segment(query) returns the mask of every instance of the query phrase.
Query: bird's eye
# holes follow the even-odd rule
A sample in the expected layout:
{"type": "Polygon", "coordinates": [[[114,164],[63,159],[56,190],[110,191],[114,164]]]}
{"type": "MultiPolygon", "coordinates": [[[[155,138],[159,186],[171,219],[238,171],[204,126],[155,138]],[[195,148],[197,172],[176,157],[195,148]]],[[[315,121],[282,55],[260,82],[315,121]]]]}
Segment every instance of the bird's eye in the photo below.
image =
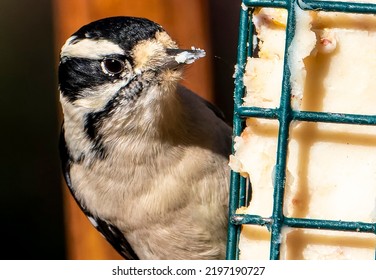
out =
{"type": "Polygon", "coordinates": [[[125,66],[125,63],[122,61],[118,59],[111,58],[107,58],[103,60],[101,64],[102,68],[102,69],[106,74],[111,75],[115,75],[120,73],[124,70],[125,66]]]}

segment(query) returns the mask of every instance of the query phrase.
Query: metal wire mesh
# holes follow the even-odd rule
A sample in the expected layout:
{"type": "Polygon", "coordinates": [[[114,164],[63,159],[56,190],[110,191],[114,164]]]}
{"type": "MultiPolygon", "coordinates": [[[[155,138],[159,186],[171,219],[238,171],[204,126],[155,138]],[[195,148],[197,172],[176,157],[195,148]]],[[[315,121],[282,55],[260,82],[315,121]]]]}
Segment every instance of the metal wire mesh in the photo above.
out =
{"type": "Polygon", "coordinates": [[[367,223],[356,221],[340,221],[285,217],[283,212],[284,185],[286,174],[286,163],[290,122],[296,121],[338,123],[362,125],[376,125],[376,115],[346,114],[323,112],[300,111],[292,110],[290,102],[290,93],[291,89],[290,80],[290,70],[287,64],[288,58],[288,50],[295,33],[296,21],[295,15],[296,3],[302,10],[318,10],[322,11],[370,14],[376,14],[376,4],[305,0],[300,1],[294,0],[243,0],[240,18],[238,47],[237,70],[235,74],[234,111],[234,136],[239,136],[243,130],[245,118],[249,117],[269,119],[275,119],[279,121],[279,129],[273,199],[273,209],[271,217],[261,217],[256,215],[236,214],[236,210],[246,204],[246,179],[241,177],[239,173],[232,172],[231,176],[230,199],[229,213],[230,217],[228,234],[227,259],[239,259],[239,240],[241,225],[246,224],[251,224],[268,227],[271,233],[270,248],[270,259],[279,259],[280,251],[280,236],[282,227],[321,229],[372,233],[376,234],[376,223],[367,223]],[[252,19],[254,7],[270,7],[287,9],[288,15],[286,30],[286,40],[282,87],[279,108],[274,109],[242,106],[244,94],[244,88],[243,79],[247,57],[252,55],[251,47],[254,33],[252,19]]]}

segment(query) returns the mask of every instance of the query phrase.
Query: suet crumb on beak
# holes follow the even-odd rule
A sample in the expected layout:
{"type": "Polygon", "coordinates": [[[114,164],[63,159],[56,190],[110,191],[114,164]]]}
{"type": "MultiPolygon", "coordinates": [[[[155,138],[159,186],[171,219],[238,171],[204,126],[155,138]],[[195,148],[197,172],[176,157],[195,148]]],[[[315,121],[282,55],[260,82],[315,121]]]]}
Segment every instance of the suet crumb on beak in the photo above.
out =
{"type": "Polygon", "coordinates": [[[161,77],[163,78],[160,80],[165,81],[161,85],[162,87],[167,88],[169,87],[174,83],[181,79],[182,71],[183,67],[188,64],[192,64],[194,62],[198,59],[204,57],[206,53],[204,50],[193,48],[191,50],[181,49],[166,49],[166,53],[164,63],[160,67],[163,71],[161,77]]]}
{"type": "Polygon", "coordinates": [[[191,64],[198,59],[203,57],[206,55],[206,51],[196,48],[192,47],[192,49],[191,50],[177,49],[167,49],[166,52],[169,56],[169,57],[174,59],[171,63],[172,65],[176,64],[176,66],[180,65],[181,64],[191,64]]]}
{"type": "Polygon", "coordinates": [[[132,54],[134,61],[134,69],[136,73],[141,73],[148,70],[152,70],[156,68],[163,69],[175,69],[187,64],[190,64],[206,55],[205,51],[198,48],[193,47],[190,49],[179,49],[177,45],[169,36],[166,32],[158,32],[154,39],[142,41],[134,47],[132,54]]]}

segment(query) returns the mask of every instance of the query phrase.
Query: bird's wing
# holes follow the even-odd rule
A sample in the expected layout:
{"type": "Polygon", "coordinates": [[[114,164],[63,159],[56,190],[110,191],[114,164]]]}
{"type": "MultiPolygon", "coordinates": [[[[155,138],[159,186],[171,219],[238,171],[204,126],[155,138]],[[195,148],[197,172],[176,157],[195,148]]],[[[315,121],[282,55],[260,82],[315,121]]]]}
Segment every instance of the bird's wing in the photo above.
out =
{"type": "Polygon", "coordinates": [[[226,117],[225,116],[223,112],[216,106],[210,102],[204,99],[202,99],[203,103],[211,110],[213,111],[216,116],[222,120],[227,123],[226,117]]]}
{"type": "Polygon", "coordinates": [[[208,137],[215,141],[215,144],[209,147],[213,152],[218,153],[228,158],[232,151],[232,128],[227,122],[224,115],[221,110],[211,103],[180,84],[176,90],[186,106],[189,107],[190,114],[193,118],[197,129],[204,133],[207,131],[212,131],[205,137],[208,137]]]}
{"type": "Polygon", "coordinates": [[[227,124],[227,121],[223,112],[216,106],[210,102],[193,92],[189,89],[179,84],[178,88],[178,92],[188,94],[192,96],[194,96],[208,108],[220,119],[227,124]]]}
{"type": "Polygon", "coordinates": [[[137,260],[139,259],[133,250],[131,246],[120,230],[115,226],[110,223],[95,216],[90,213],[82,203],[78,200],[72,187],[70,176],[70,169],[72,162],[68,149],[65,142],[63,126],[62,125],[59,144],[60,154],[62,165],[63,174],[67,185],[72,195],[81,209],[95,227],[106,239],[113,247],[116,251],[126,259],[131,260],[137,260]]]}

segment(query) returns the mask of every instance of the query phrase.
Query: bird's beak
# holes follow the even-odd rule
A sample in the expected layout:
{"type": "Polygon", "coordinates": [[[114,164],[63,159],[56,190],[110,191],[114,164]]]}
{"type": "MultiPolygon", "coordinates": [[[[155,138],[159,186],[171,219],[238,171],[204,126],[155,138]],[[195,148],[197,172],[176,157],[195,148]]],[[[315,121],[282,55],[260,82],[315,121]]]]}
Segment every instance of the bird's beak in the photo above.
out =
{"type": "Polygon", "coordinates": [[[198,59],[204,57],[206,54],[205,50],[192,48],[191,50],[177,49],[166,49],[167,57],[166,62],[164,66],[170,69],[177,68],[184,65],[190,64],[194,62],[198,59]]]}

